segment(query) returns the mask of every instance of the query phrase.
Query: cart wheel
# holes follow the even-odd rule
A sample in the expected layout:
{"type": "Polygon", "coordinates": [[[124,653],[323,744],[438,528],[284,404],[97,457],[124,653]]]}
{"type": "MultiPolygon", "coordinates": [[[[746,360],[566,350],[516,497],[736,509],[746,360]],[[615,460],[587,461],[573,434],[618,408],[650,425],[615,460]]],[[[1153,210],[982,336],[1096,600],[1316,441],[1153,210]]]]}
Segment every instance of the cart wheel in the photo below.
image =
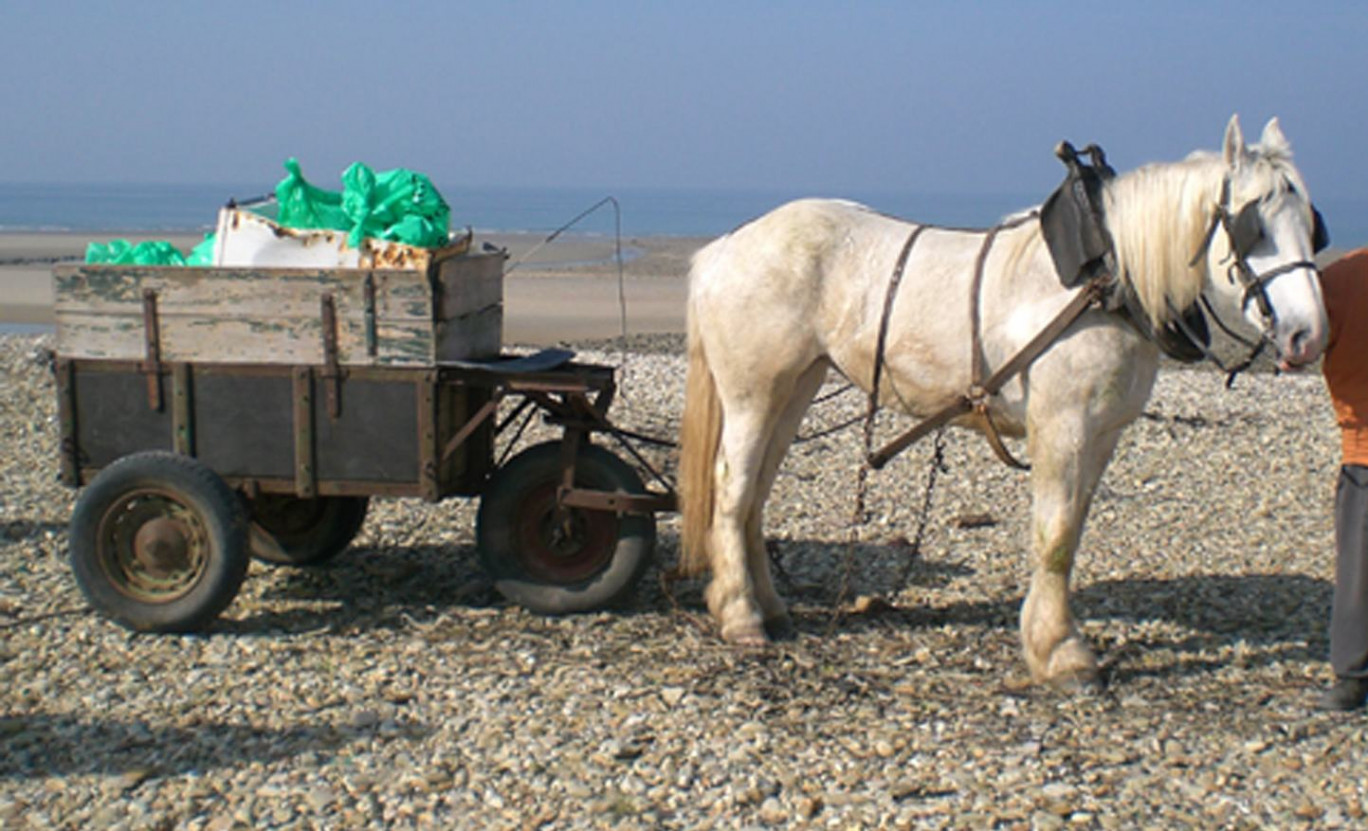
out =
{"type": "Polygon", "coordinates": [[[77,498],[70,526],[70,558],[76,581],[94,609],[132,630],[154,632],[185,632],[203,629],[235,598],[248,569],[245,510],[236,494],[211,470],[191,457],[156,451],[125,456],[102,470],[77,498]]]}
{"type": "Polygon", "coordinates": [[[322,564],[344,551],[362,528],[368,510],[368,497],[323,497],[312,499],[301,499],[290,495],[262,494],[247,501],[251,522],[248,541],[249,552],[258,559],[274,564],[304,566],[322,564]]]}
{"type": "MultiPolygon", "coordinates": [[[[575,508],[567,511],[564,522],[557,522],[556,495],[561,479],[560,442],[547,442],[522,451],[494,474],[481,500],[477,518],[477,544],[482,563],[502,595],[532,612],[544,614],[565,614],[609,606],[629,592],[640,577],[651,556],[655,538],[655,518],[647,515],[626,515],[575,508]]],[[[594,445],[581,446],[576,464],[575,485],[606,491],[645,493],[645,488],[634,470],[611,453],[594,445]]]]}

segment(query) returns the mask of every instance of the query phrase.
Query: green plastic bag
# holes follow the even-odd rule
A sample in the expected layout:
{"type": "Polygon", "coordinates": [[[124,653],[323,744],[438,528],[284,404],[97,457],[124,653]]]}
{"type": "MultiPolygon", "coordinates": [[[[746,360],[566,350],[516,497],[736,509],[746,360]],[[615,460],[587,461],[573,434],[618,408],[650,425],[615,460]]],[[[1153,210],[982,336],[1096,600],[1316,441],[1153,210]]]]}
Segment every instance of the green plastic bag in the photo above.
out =
{"type": "Polygon", "coordinates": [[[185,266],[212,266],[216,233],[208,233],[202,241],[196,245],[185,259],[185,266]]]}
{"type": "MultiPolygon", "coordinates": [[[[305,181],[298,161],[292,157],[283,164],[288,174],[276,185],[277,212],[275,220],[285,227],[347,231],[349,246],[358,247],[363,238],[370,237],[435,249],[449,243],[450,208],[426,176],[401,168],[377,173],[358,161],[343,172],[343,191],[334,193],[305,181]]],[[[211,233],[186,256],[167,241],[148,241],[134,245],[120,238],[106,243],[89,243],[86,252],[87,264],[162,266],[212,266],[215,235],[211,233]]]]}
{"type": "Polygon", "coordinates": [[[186,255],[168,241],[146,241],[135,245],[124,239],[116,239],[106,243],[91,242],[87,245],[85,260],[87,264],[134,265],[151,266],[209,266],[213,264],[213,253],[215,234],[210,233],[186,255]]]}
{"type": "Polygon", "coordinates": [[[89,264],[135,265],[152,266],[183,266],[187,264],[185,256],[168,241],[145,241],[135,245],[124,239],[116,239],[106,243],[90,243],[87,247],[85,261],[89,264]]]}
{"type": "Polygon", "coordinates": [[[374,237],[421,247],[435,248],[447,244],[449,236],[450,208],[426,176],[401,168],[376,174],[364,164],[356,162],[343,173],[342,209],[352,223],[349,228],[349,244],[355,248],[363,237],[374,237]]]}
{"type": "Polygon", "coordinates": [[[342,194],[316,187],[305,180],[297,160],[291,156],[284,164],[288,175],[277,184],[275,191],[278,206],[277,221],[287,227],[303,229],[318,229],[347,230],[350,226],[350,221],[342,209],[342,194]]]}
{"type": "Polygon", "coordinates": [[[304,179],[298,161],[291,157],[284,163],[288,175],[276,186],[277,222],[286,227],[348,231],[348,245],[358,248],[363,238],[371,237],[422,247],[434,248],[447,245],[451,210],[427,176],[402,168],[376,173],[365,164],[356,161],[342,175],[343,191],[336,192],[317,187],[304,179]]]}

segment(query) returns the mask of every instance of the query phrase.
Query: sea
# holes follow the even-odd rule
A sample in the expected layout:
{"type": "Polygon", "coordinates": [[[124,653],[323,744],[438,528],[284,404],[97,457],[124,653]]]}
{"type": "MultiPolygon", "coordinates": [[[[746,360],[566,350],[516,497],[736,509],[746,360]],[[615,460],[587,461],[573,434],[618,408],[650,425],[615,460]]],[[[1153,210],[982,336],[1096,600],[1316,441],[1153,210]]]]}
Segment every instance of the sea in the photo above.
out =
{"type": "MultiPolygon", "coordinates": [[[[946,194],[887,191],[810,191],[707,189],[473,187],[435,184],[451,208],[452,228],[468,227],[483,232],[575,233],[633,236],[659,235],[691,237],[720,235],[790,199],[806,196],[831,196],[856,200],[886,214],[951,227],[981,228],[990,226],[1005,216],[1040,202],[1047,194],[1011,193],[946,194]]],[[[271,193],[274,182],[250,184],[0,184],[0,232],[36,231],[181,233],[211,230],[219,208],[232,200],[243,202],[271,193]]],[[[1332,246],[1343,249],[1368,244],[1368,198],[1317,200],[1331,233],[1332,246]]]]}

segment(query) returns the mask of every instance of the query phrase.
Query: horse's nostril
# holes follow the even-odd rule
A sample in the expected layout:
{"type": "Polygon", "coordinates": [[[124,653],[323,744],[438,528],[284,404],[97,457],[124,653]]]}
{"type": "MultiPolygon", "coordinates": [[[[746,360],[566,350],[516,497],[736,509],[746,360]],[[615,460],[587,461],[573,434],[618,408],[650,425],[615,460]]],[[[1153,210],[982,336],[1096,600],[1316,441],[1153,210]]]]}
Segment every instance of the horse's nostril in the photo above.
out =
{"type": "Polygon", "coordinates": [[[1302,351],[1310,335],[1309,329],[1303,328],[1296,331],[1292,336],[1290,341],[1292,349],[1296,352],[1302,351]]]}

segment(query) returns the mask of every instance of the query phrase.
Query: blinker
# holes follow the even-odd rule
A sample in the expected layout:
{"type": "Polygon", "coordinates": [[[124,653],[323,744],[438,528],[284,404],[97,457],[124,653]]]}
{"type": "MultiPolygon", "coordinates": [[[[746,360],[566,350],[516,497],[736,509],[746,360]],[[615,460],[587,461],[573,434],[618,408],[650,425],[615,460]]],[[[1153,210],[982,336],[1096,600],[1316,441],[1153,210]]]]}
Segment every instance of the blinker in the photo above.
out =
{"type": "Polygon", "coordinates": [[[1260,241],[1264,235],[1263,226],[1259,213],[1257,201],[1251,201],[1244,206],[1235,217],[1229,232],[1232,246],[1237,254],[1241,257],[1246,257],[1260,241]]]}
{"type": "MultiPolygon", "coordinates": [[[[1229,230],[1232,247],[1238,256],[1246,258],[1264,237],[1263,225],[1258,211],[1258,201],[1251,201],[1242,208],[1234,218],[1229,230]]],[[[1318,253],[1328,247],[1330,240],[1328,229],[1319,210],[1313,205],[1311,209],[1313,214],[1312,247],[1314,253],[1318,253]]]]}
{"type": "Polygon", "coordinates": [[[1322,215],[1313,204],[1311,207],[1313,215],[1313,225],[1312,244],[1313,252],[1318,253],[1328,247],[1330,243],[1330,236],[1322,215]]]}

